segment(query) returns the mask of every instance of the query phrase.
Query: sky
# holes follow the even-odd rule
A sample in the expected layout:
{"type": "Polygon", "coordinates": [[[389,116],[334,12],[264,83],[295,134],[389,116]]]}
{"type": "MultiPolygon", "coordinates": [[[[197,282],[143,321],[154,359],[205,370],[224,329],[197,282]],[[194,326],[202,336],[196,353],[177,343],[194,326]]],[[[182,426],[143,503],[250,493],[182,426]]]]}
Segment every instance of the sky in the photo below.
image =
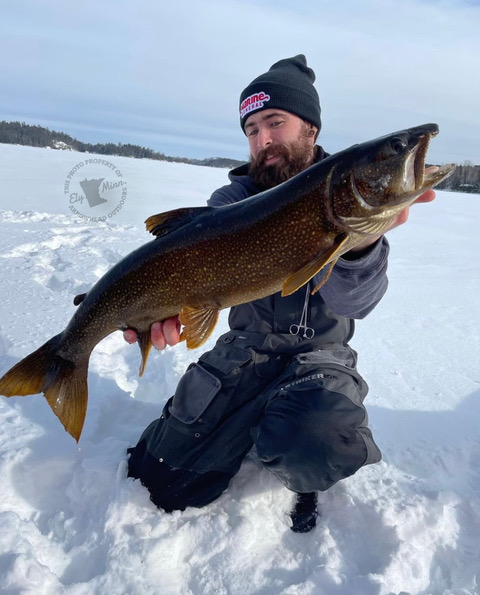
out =
{"type": "Polygon", "coordinates": [[[200,158],[217,156],[248,159],[247,144],[238,121],[238,98],[242,89],[279,59],[303,53],[314,70],[322,108],[321,144],[331,153],[388,133],[428,122],[438,122],[441,133],[431,146],[427,160],[432,163],[480,163],[480,1],[380,0],[353,1],[305,0],[216,0],[169,2],[154,0],[41,0],[17,0],[0,4],[0,120],[18,120],[49,127],[88,142],[136,143],[170,155],[200,158]]]}

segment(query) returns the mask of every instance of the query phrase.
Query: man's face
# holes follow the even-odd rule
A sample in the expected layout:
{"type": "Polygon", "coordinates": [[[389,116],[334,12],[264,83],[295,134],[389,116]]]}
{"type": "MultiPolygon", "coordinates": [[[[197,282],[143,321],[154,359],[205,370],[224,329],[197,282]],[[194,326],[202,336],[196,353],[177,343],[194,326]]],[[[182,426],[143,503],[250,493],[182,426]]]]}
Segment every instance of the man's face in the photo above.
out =
{"type": "Polygon", "coordinates": [[[275,109],[268,109],[252,115],[246,120],[245,131],[249,144],[251,159],[250,174],[259,188],[263,190],[273,187],[306,169],[313,161],[316,128],[310,125],[297,116],[286,111],[275,109]]]}

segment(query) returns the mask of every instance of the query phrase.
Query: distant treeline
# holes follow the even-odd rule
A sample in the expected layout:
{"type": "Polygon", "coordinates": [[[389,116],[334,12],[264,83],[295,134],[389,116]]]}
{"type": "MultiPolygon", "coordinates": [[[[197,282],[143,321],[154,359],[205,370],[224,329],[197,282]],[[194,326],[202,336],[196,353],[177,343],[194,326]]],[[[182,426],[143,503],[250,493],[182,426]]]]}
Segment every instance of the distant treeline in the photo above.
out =
{"type": "Polygon", "coordinates": [[[176,162],[215,167],[234,168],[243,162],[232,159],[218,157],[202,159],[192,159],[181,157],[172,157],[160,152],[156,152],[151,149],[131,144],[98,143],[94,144],[80,141],[64,133],[55,131],[36,125],[29,125],[23,122],[11,122],[1,121],[0,126],[0,143],[24,145],[36,147],[49,147],[53,149],[72,150],[82,152],[129,157],[151,159],[172,162],[176,162]]]}
{"type": "MultiPolygon", "coordinates": [[[[53,149],[60,149],[99,154],[151,159],[172,162],[177,162],[214,167],[232,168],[241,165],[241,161],[221,157],[201,159],[193,159],[168,156],[161,152],[156,152],[151,149],[131,144],[98,143],[94,144],[82,142],[64,133],[50,130],[44,127],[18,122],[11,122],[1,121],[0,126],[0,143],[17,144],[38,147],[49,147],[53,149]]],[[[474,165],[467,162],[462,165],[457,165],[456,170],[448,179],[438,185],[438,189],[444,189],[463,192],[480,193],[480,165],[474,165]]]]}
{"type": "Polygon", "coordinates": [[[462,165],[457,165],[455,170],[451,176],[437,186],[438,189],[445,189],[455,191],[473,193],[480,193],[480,165],[474,165],[468,162],[467,162],[462,165]]]}

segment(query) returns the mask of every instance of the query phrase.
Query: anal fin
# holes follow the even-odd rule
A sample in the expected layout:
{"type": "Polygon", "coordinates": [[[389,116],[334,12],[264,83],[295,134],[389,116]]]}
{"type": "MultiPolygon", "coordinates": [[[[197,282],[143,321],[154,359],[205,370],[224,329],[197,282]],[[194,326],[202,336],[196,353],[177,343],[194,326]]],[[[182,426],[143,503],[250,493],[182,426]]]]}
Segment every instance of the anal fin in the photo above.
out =
{"type": "Polygon", "coordinates": [[[184,306],[179,315],[180,321],[183,327],[181,338],[186,340],[187,348],[194,349],[202,345],[210,336],[217,322],[218,318],[219,310],[215,308],[199,308],[184,306]]]}
{"type": "Polygon", "coordinates": [[[152,346],[151,339],[150,329],[146,331],[142,331],[137,333],[137,342],[140,348],[142,360],[139,370],[139,376],[141,377],[144,373],[149,354],[152,346]]]}
{"type": "MultiPolygon", "coordinates": [[[[341,249],[349,237],[346,234],[341,236],[333,246],[313,259],[303,267],[288,277],[285,281],[282,287],[282,296],[286,296],[291,294],[305,284],[312,278],[330,262],[334,261],[327,274],[327,279],[330,274],[336,261],[341,254],[341,249]]],[[[322,284],[327,280],[325,279],[322,284]]],[[[314,291],[318,289],[316,287],[314,291]]]]}

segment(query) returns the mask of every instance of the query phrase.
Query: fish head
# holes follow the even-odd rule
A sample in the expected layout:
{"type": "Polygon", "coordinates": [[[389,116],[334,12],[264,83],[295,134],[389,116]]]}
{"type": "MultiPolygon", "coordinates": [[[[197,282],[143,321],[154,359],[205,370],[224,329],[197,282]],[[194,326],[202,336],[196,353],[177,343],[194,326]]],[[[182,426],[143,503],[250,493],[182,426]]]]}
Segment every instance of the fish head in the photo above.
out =
{"type": "Polygon", "coordinates": [[[433,187],[452,173],[456,166],[452,165],[425,167],[425,161],[430,139],[439,133],[438,124],[426,124],[401,131],[352,147],[346,151],[348,159],[340,160],[332,175],[330,186],[334,213],[341,218],[369,216],[376,212],[390,212],[392,216],[410,204],[428,189],[433,187]]]}

